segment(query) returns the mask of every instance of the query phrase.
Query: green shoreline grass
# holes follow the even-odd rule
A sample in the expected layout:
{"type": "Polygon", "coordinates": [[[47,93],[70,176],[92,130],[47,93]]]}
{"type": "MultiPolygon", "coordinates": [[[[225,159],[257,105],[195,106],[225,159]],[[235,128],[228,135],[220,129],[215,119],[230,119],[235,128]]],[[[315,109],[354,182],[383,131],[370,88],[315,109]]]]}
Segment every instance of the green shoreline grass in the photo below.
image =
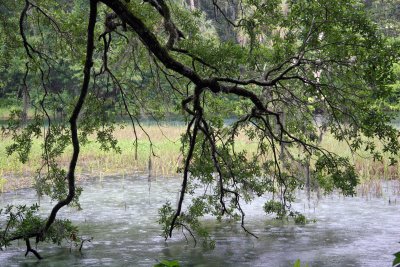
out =
{"type": "MultiPolygon", "coordinates": [[[[101,150],[99,144],[93,141],[82,147],[77,166],[76,173],[78,180],[93,176],[98,177],[114,175],[125,175],[135,173],[149,174],[149,156],[151,161],[151,176],[177,176],[177,170],[181,163],[183,158],[180,152],[180,136],[186,129],[182,126],[159,126],[144,126],[151,139],[155,156],[150,156],[150,144],[144,132],[139,129],[137,132],[138,136],[138,157],[135,161],[134,135],[133,131],[129,126],[122,129],[116,127],[115,135],[122,152],[118,153],[111,151],[106,152],[101,150]]],[[[1,138],[0,143],[0,192],[31,186],[36,170],[40,167],[42,150],[40,146],[40,140],[34,140],[31,156],[26,164],[20,163],[16,155],[7,157],[5,147],[11,143],[11,138],[1,138]]],[[[400,175],[400,168],[398,164],[389,167],[389,160],[384,158],[382,162],[374,161],[370,155],[351,155],[350,151],[345,143],[338,141],[328,134],[323,138],[322,147],[350,158],[354,164],[360,178],[361,183],[370,181],[398,179],[400,175]]],[[[238,151],[245,148],[255,152],[256,144],[240,136],[237,142],[238,151]]],[[[58,160],[61,165],[67,169],[72,151],[71,145],[58,160]]]]}
{"type": "MultiPolygon", "coordinates": [[[[182,159],[180,152],[180,134],[184,131],[184,127],[169,127],[147,126],[145,131],[150,135],[154,156],[150,152],[150,142],[144,132],[137,129],[138,141],[137,160],[135,156],[134,135],[133,130],[128,127],[116,130],[115,135],[118,141],[118,145],[121,149],[121,153],[117,153],[113,151],[102,151],[99,144],[92,139],[89,143],[81,147],[80,153],[76,170],[76,175],[78,179],[83,179],[90,176],[100,177],[101,176],[120,175],[136,173],[149,174],[149,157],[151,160],[151,176],[171,176],[176,175],[178,165],[182,159]]],[[[19,161],[17,155],[6,156],[6,147],[13,142],[9,137],[0,139],[0,192],[31,186],[37,169],[41,166],[42,158],[41,160],[42,149],[40,145],[41,140],[34,140],[32,147],[31,154],[27,163],[23,164],[19,161]]],[[[68,146],[63,155],[58,158],[58,163],[67,169],[72,152],[72,146],[68,146]]]]}

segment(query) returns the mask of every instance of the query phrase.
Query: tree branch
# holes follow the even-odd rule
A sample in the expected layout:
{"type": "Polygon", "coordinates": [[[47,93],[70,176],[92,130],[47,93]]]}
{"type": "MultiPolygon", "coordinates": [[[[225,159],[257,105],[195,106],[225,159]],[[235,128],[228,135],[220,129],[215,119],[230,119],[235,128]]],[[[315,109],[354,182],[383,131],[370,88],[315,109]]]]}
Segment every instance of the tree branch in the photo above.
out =
{"type": "Polygon", "coordinates": [[[66,198],[58,202],[53,208],[44,228],[37,238],[37,242],[43,240],[45,234],[55,220],[58,211],[63,207],[69,204],[75,196],[75,170],[80,150],[79,140],[78,139],[77,122],[79,115],[84,103],[88,90],[90,78],[90,74],[93,63],[92,59],[94,48],[94,32],[97,14],[97,0],[90,0],[90,9],[87,40],[86,55],[84,70],[84,77],[80,95],[72,114],[69,120],[70,124],[73,149],[73,154],[71,159],[67,176],[68,184],[68,194],[66,198]]]}

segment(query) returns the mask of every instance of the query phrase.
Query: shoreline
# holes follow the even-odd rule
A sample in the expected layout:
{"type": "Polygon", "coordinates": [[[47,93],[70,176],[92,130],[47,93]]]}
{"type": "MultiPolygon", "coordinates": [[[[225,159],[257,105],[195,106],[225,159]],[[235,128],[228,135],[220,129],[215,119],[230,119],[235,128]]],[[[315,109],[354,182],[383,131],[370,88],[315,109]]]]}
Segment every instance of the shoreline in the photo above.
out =
{"type": "MultiPolygon", "coordinates": [[[[376,198],[386,198],[390,191],[392,195],[400,196],[400,179],[396,178],[397,179],[377,179],[362,181],[356,186],[355,190],[356,194],[353,196],[367,199],[376,198]],[[391,185],[389,190],[388,184],[390,183],[391,185]]],[[[153,179],[157,180],[160,178],[164,179],[175,178],[179,177],[179,173],[162,176],[153,176],[148,174],[150,173],[143,171],[136,171],[128,173],[100,173],[100,175],[94,175],[91,173],[81,173],[75,177],[77,186],[88,181],[101,181],[108,178],[114,178],[121,179],[121,181],[134,177],[142,177],[148,179],[150,183],[153,179]]],[[[30,189],[34,189],[34,178],[26,177],[8,177],[6,178],[2,177],[8,181],[7,185],[2,188],[1,179],[0,182],[0,195],[15,192],[19,190],[30,189]]],[[[310,192],[319,199],[322,196],[328,196],[332,193],[327,194],[315,190],[310,192]]],[[[335,192],[340,195],[340,192],[335,192]]]]}
{"type": "MultiPolygon", "coordinates": [[[[180,142],[181,135],[185,130],[183,126],[163,125],[165,126],[148,125],[144,127],[146,133],[138,129],[137,133],[138,141],[137,159],[135,159],[134,136],[133,130],[118,124],[114,134],[122,153],[101,150],[99,144],[95,142],[95,137],[91,135],[89,143],[81,147],[76,173],[77,180],[85,177],[107,175],[116,176],[137,173],[145,174],[151,172],[151,176],[158,177],[175,176],[183,161],[180,142]],[[155,156],[151,156],[150,145],[154,150],[155,156]],[[151,144],[147,137],[146,132],[151,137],[151,144]]],[[[42,139],[33,140],[31,155],[27,163],[23,164],[18,161],[18,155],[6,156],[6,146],[12,143],[11,138],[2,136],[0,140],[0,192],[28,186],[32,186],[33,177],[43,162],[41,158],[42,150],[41,145],[42,139]]],[[[366,183],[370,181],[391,180],[400,180],[400,163],[390,166],[388,158],[384,158],[382,162],[376,161],[369,155],[362,151],[357,154],[351,154],[345,143],[337,141],[331,135],[326,134],[321,144],[325,149],[335,152],[349,158],[351,162],[355,167],[360,179],[360,184],[366,183]]],[[[247,149],[250,154],[257,150],[257,144],[240,134],[237,140],[236,145],[238,152],[247,149]]],[[[67,169],[72,151],[72,146],[68,146],[62,155],[56,158],[60,167],[67,169]]]]}

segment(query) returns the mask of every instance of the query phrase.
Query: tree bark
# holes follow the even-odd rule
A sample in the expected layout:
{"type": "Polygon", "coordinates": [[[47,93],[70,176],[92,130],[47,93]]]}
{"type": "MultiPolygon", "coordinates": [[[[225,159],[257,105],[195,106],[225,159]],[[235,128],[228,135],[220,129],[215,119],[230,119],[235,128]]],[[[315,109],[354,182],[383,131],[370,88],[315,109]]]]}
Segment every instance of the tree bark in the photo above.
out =
{"type": "Polygon", "coordinates": [[[69,204],[75,196],[75,170],[80,150],[79,140],[78,139],[77,122],[79,115],[84,103],[88,90],[90,78],[90,74],[93,63],[94,37],[94,32],[97,14],[97,0],[90,0],[90,10],[87,41],[85,65],[84,68],[84,77],[80,94],[78,101],[69,120],[70,124],[72,144],[73,144],[73,154],[71,159],[67,176],[68,184],[68,194],[66,198],[58,202],[53,208],[39,239],[46,233],[55,220],[58,211],[63,207],[69,204]]]}

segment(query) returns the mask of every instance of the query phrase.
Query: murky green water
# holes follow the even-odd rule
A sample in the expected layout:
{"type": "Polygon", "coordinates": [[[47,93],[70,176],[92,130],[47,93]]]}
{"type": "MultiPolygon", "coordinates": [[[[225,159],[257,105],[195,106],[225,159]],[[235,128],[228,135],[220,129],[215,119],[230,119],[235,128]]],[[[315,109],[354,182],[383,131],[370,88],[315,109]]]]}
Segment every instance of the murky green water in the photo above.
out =
{"type": "MultiPolygon", "coordinates": [[[[132,177],[128,178],[108,178],[85,183],[81,201],[83,212],[67,208],[59,213],[61,217],[69,218],[79,226],[82,235],[95,238],[91,243],[85,243],[82,254],[75,248],[39,244],[38,248],[45,260],[38,261],[31,255],[24,258],[24,246],[17,244],[0,253],[0,266],[151,266],[163,259],[178,259],[183,266],[292,266],[296,258],[312,266],[390,266],[393,259],[392,253],[400,250],[400,198],[393,195],[393,184],[384,183],[384,198],[346,198],[338,196],[323,197],[319,202],[315,200],[310,203],[303,201],[293,204],[298,210],[307,214],[309,218],[315,218],[317,222],[302,226],[279,223],[264,215],[262,209],[265,198],[260,198],[251,205],[245,205],[247,228],[258,235],[258,239],[246,235],[241,229],[239,223],[231,222],[216,223],[211,218],[205,220],[216,238],[216,249],[211,251],[202,249],[201,245],[194,247],[192,242],[186,243],[185,238],[177,233],[172,239],[166,242],[161,235],[160,226],[156,223],[158,208],[167,200],[176,203],[180,181],[176,179],[162,179],[154,180],[149,184],[146,177],[132,177]]],[[[7,193],[0,196],[0,208],[9,202],[18,203],[30,203],[37,198],[33,190],[22,190],[15,193],[7,193]]],[[[42,198],[41,203],[45,209],[50,207],[49,201],[42,198]]]]}

